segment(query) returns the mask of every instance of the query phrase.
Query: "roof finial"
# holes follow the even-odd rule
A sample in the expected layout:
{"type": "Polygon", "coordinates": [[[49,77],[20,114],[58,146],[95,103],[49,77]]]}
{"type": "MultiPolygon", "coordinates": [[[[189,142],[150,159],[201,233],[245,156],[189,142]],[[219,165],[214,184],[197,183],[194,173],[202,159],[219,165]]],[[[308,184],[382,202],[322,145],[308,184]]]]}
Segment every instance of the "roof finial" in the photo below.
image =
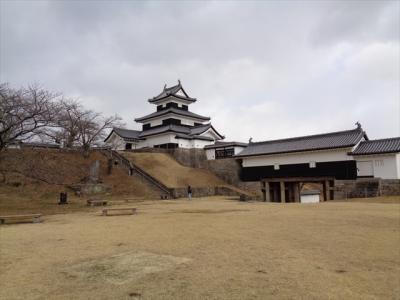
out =
{"type": "Polygon", "coordinates": [[[251,144],[253,139],[251,136],[249,139],[249,144],[251,144]]]}
{"type": "Polygon", "coordinates": [[[167,84],[165,84],[163,89],[165,90],[167,86],[167,84]]]}
{"type": "Polygon", "coordinates": [[[361,127],[361,125],[359,121],[358,120],[355,124],[359,130],[361,127]]]}
{"type": "Polygon", "coordinates": [[[181,82],[179,78],[178,81],[178,85],[181,85],[181,82]]]}

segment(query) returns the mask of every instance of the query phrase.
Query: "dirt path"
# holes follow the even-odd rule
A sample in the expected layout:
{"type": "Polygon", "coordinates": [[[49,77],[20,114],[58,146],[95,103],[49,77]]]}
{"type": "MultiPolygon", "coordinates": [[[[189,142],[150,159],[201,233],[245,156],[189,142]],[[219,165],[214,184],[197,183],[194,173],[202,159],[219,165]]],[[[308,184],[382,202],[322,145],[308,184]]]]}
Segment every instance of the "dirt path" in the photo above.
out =
{"type": "Polygon", "coordinates": [[[400,275],[400,249],[399,203],[383,204],[379,203],[333,202],[305,205],[299,204],[245,203],[216,197],[195,199],[191,201],[178,200],[170,201],[147,201],[136,204],[139,214],[132,216],[100,217],[96,210],[60,215],[45,216],[43,224],[0,225],[0,299],[271,299],[398,299],[400,295],[399,283],[400,275]]]}

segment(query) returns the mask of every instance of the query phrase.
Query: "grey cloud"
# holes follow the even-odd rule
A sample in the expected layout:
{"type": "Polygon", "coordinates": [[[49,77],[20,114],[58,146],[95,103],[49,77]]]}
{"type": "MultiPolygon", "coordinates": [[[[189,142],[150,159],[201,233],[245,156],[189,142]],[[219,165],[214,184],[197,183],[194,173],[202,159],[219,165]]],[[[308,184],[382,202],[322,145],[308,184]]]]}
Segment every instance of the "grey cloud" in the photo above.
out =
{"type": "Polygon", "coordinates": [[[378,41],[385,41],[400,40],[398,23],[399,13],[399,1],[336,1],[334,2],[322,2],[324,3],[314,31],[311,36],[312,41],[318,45],[337,43],[352,43],[378,41]]]}
{"type": "Polygon", "coordinates": [[[346,1],[248,2],[195,2],[81,1],[36,1],[10,2],[1,1],[0,6],[0,81],[7,81],[16,86],[39,82],[49,88],[80,99],[88,106],[106,113],[120,113],[130,128],[135,126],[133,118],[151,112],[154,108],[145,101],[158,93],[165,83],[174,84],[180,78],[189,94],[200,99],[193,107],[194,111],[211,116],[218,129],[230,139],[246,140],[250,135],[259,140],[350,128],[356,120],[360,120],[373,138],[400,134],[399,112],[399,16],[398,3],[389,1],[370,2],[346,1]]]}

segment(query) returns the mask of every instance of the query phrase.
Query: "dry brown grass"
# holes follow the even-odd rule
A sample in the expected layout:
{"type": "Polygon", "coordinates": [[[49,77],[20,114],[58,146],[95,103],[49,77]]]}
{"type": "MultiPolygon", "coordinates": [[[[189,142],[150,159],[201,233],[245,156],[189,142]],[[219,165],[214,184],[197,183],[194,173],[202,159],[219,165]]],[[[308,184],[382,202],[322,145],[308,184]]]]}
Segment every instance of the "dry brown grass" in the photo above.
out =
{"type": "MultiPolygon", "coordinates": [[[[128,176],[128,172],[124,168],[114,167],[110,176],[107,173],[107,158],[99,152],[92,152],[89,158],[84,158],[80,152],[76,151],[63,151],[51,149],[47,150],[43,149],[25,149],[21,150],[11,149],[2,155],[0,162],[0,169],[8,170],[5,182],[0,183],[0,208],[8,209],[14,206],[18,209],[24,209],[24,207],[32,207],[34,209],[42,207],[49,208],[48,204],[57,202],[57,197],[61,191],[68,191],[70,196],[74,194],[68,187],[82,182],[88,177],[90,165],[96,160],[100,161],[99,180],[110,188],[113,195],[119,196],[124,195],[136,198],[144,198],[151,199],[159,196],[159,192],[145,183],[141,178],[133,176],[128,176]],[[15,198],[15,203],[8,203],[15,198]],[[14,169],[18,172],[9,172],[14,169]],[[13,195],[10,199],[9,195],[13,195]]],[[[82,199],[72,199],[72,203],[86,202],[86,198],[82,199]]]]}
{"type": "Polygon", "coordinates": [[[0,299],[270,299],[399,299],[400,261],[400,206],[398,198],[389,198],[391,203],[332,202],[317,204],[290,204],[246,203],[214,197],[195,199],[191,201],[148,201],[135,204],[138,208],[138,214],[133,216],[101,217],[98,212],[100,208],[69,214],[45,216],[42,224],[5,225],[0,227],[0,299]]]}
{"type": "Polygon", "coordinates": [[[190,185],[193,187],[201,187],[225,185],[226,183],[208,170],[186,167],[178,163],[174,158],[167,154],[163,153],[133,153],[125,152],[122,154],[157,179],[167,186],[172,188],[175,187],[186,187],[190,185]]]}

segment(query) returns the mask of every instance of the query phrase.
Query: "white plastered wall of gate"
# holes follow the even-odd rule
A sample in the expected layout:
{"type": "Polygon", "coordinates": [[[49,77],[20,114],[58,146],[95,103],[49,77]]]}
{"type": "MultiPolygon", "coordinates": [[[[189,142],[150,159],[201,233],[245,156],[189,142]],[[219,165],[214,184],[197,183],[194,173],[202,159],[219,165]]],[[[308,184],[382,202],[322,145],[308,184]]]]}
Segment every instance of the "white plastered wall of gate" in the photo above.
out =
{"type": "MultiPolygon", "coordinates": [[[[369,165],[371,166],[372,175],[377,178],[388,179],[400,179],[400,153],[394,154],[370,155],[354,156],[355,160],[356,160],[359,172],[362,171],[362,166],[369,165]]],[[[359,176],[364,176],[369,174],[359,174],[359,176]]]]}
{"type": "Polygon", "coordinates": [[[353,149],[351,148],[344,148],[340,149],[336,149],[323,151],[313,151],[293,153],[286,154],[268,155],[261,156],[247,157],[243,158],[242,167],[249,167],[266,166],[277,165],[300,164],[314,162],[327,162],[338,161],[353,160],[353,157],[347,154],[353,149]]]}

